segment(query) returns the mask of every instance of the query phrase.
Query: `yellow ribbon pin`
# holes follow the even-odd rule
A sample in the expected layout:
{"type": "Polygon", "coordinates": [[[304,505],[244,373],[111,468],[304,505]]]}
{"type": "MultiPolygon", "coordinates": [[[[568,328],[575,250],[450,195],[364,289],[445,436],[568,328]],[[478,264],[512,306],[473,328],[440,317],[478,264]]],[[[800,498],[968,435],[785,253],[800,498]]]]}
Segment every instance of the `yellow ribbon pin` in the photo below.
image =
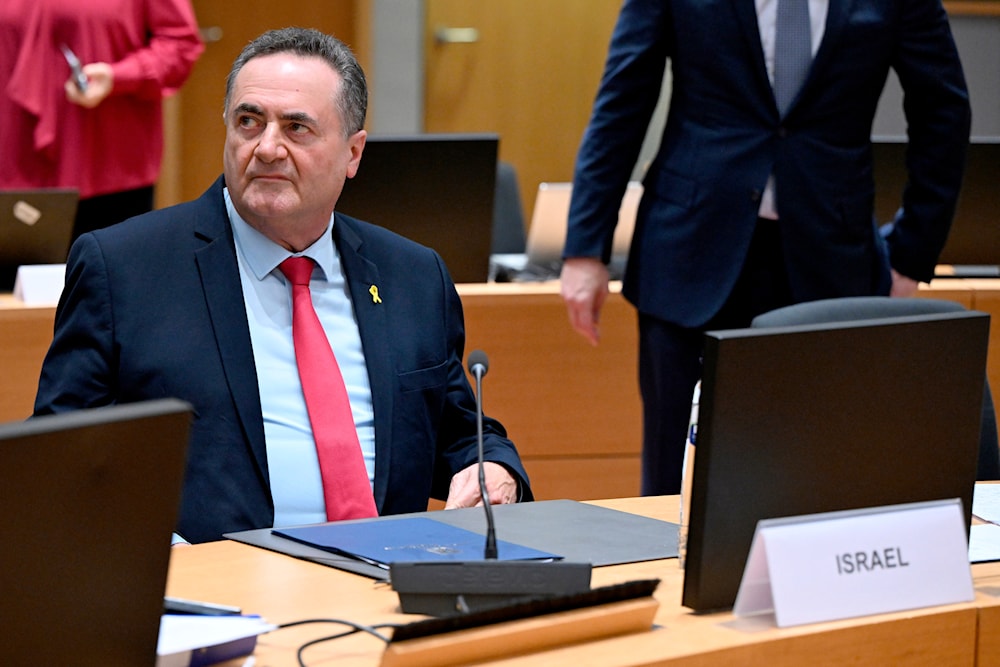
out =
{"type": "Polygon", "coordinates": [[[383,302],[379,295],[378,288],[376,285],[371,285],[369,292],[372,297],[373,303],[377,304],[383,302]]]}

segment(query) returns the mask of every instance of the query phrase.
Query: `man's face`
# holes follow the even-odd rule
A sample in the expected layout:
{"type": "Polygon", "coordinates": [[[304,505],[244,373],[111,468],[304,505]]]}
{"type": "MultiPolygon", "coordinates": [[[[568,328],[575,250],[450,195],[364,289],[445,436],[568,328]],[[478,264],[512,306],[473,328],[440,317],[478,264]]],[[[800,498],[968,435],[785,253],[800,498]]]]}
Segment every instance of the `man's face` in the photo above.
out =
{"type": "Polygon", "coordinates": [[[226,116],[227,133],[224,154],[225,180],[236,209],[249,224],[272,240],[292,250],[301,250],[317,239],[325,229],[346,179],[356,174],[366,139],[364,129],[345,139],[342,121],[336,103],[341,81],[340,75],[320,58],[283,53],[257,57],[246,63],[235,79],[226,116]]]}

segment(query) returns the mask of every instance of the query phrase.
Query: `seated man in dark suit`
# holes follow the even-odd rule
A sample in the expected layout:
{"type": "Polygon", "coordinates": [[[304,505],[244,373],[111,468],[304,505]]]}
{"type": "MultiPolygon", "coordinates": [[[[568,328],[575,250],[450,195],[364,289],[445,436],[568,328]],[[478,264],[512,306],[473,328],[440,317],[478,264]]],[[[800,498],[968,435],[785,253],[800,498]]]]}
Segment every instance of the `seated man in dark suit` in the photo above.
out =
{"type": "MultiPolygon", "coordinates": [[[[178,533],[190,542],[213,540],[230,531],[424,510],[430,498],[446,499],[446,507],[471,506],[479,501],[475,399],[463,370],[464,325],[460,299],[439,255],[382,228],[333,212],[345,180],[356,175],[365,143],[366,82],[352,52],[338,40],[313,30],[292,28],[266,33],[247,46],[235,62],[226,86],[224,175],[197,200],[157,211],[81,237],[71,251],[52,344],[43,366],[35,406],[36,415],[171,396],[190,401],[195,411],[178,533]],[[333,371],[302,358],[310,344],[300,342],[302,304],[318,331],[333,371]],[[309,257],[303,279],[305,302],[286,273],[289,257],[309,257]],[[338,387],[311,397],[313,381],[328,381],[339,370],[338,387]],[[342,393],[346,420],[331,419],[335,393],[342,393]],[[359,493],[343,499],[352,478],[359,493]],[[349,427],[333,437],[326,434],[347,421],[349,427]]],[[[487,488],[493,504],[533,498],[517,451],[498,421],[484,419],[487,488]]]]}

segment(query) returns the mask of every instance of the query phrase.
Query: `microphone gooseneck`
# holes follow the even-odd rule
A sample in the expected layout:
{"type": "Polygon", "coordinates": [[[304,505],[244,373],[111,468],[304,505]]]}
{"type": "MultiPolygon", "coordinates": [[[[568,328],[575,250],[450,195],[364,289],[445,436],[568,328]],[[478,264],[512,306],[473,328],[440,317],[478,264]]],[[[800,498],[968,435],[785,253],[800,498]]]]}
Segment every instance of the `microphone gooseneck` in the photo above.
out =
{"type": "Polygon", "coordinates": [[[402,612],[441,616],[453,616],[524,602],[532,598],[541,598],[584,592],[590,589],[591,563],[573,562],[538,560],[503,560],[499,558],[493,513],[485,478],[482,390],[482,379],[489,367],[485,352],[477,350],[469,354],[467,367],[475,382],[477,431],[478,471],[481,501],[486,515],[486,538],[483,558],[458,561],[395,561],[389,563],[391,585],[398,593],[402,612]]]}
{"type": "Polygon", "coordinates": [[[476,350],[470,353],[468,360],[468,366],[470,373],[475,377],[476,391],[477,442],[478,462],[478,477],[481,497],[486,515],[487,527],[486,540],[484,550],[484,558],[488,560],[495,560],[498,556],[495,527],[491,505],[485,478],[482,393],[482,379],[488,370],[488,361],[487,356],[482,350],[476,350]]]}

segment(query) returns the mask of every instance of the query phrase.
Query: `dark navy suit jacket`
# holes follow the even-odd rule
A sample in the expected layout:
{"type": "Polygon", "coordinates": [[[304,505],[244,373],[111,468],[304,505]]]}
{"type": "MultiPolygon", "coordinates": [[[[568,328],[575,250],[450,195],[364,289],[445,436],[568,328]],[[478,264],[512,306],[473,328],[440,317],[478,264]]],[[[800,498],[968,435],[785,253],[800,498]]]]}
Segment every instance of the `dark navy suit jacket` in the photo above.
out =
{"type": "MultiPolygon", "coordinates": [[[[217,539],[225,532],[271,526],[273,513],[258,385],[232,232],[224,206],[221,178],[198,200],[151,213],[81,237],[71,249],[64,292],[57,311],[54,339],[43,366],[34,412],[41,414],[163,397],[178,397],[193,404],[195,411],[178,532],[192,542],[217,539]]],[[[428,497],[446,498],[451,476],[477,459],[475,399],[463,370],[464,326],[460,300],[438,254],[390,232],[337,213],[333,234],[348,280],[368,368],[374,408],[376,447],[374,494],[381,515],[426,510],[428,497]],[[369,290],[376,285],[382,302],[376,304],[369,290]]],[[[519,480],[525,501],[532,497],[520,459],[500,424],[487,418],[484,423],[486,459],[505,465],[519,480]]]]}
{"type": "Polygon", "coordinates": [[[784,118],[780,117],[768,79],[753,0],[626,0],[614,31],[601,87],[577,161],[565,257],[609,257],[619,205],[656,104],[667,61],[671,62],[672,86],[669,112],[658,153],[647,171],[623,292],[644,313],[687,327],[699,327],[718,311],[734,285],[748,249],[768,174],[775,174],[785,258],[795,301],[888,292],[887,250],[873,222],[874,189],[870,147],[871,122],[890,67],[896,71],[904,90],[910,149],[907,159],[911,181],[887,249],[892,267],[912,279],[929,280],[948,231],[961,181],[970,126],[970,113],[964,78],[945,13],[939,0],[830,0],[824,36],[805,84],[784,118]]]}

